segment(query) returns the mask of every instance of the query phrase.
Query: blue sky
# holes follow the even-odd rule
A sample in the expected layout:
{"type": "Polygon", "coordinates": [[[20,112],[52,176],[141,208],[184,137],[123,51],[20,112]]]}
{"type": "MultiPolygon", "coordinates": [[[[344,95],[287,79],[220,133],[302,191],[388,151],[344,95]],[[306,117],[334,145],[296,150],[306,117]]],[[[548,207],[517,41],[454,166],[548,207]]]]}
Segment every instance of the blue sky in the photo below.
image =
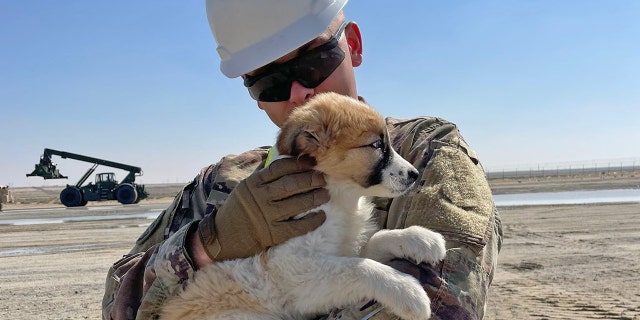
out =
{"type": "MultiPolygon", "coordinates": [[[[356,70],[359,93],[383,114],[403,118],[425,115],[442,117],[456,123],[487,169],[566,162],[640,158],[640,0],[439,1],[405,1],[351,0],[344,12],[361,26],[364,45],[364,64],[356,70]]],[[[143,183],[187,182],[202,168],[225,155],[272,143],[278,130],[248,96],[239,79],[228,79],[220,74],[215,46],[206,18],[203,1],[46,1],[42,0],[22,1],[0,0],[0,127],[4,140],[0,145],[0,183],[18,187],[74,183],[90,165],[73,160],[54,158],[69,180],[45,180],[26,177],[45,147],[141,166],[146,174],[138,180],[143,183]]],[[[125,174],[115,169],[120,179],[125,174]]]]}

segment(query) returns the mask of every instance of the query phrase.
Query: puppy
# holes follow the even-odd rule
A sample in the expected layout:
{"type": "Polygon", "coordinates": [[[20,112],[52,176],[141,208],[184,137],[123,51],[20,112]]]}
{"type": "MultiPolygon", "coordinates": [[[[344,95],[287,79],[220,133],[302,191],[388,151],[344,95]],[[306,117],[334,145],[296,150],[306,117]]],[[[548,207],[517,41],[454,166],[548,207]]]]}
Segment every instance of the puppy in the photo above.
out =
{"type": "Polygon", "coordinates": [[[370,220],[373,206],[366,196],[395,197],[407,191],[418,178],[418,171],[392,149],[383,118],[374,110],[358,100],[332,93],[319,94],[307,104],[295,109],[284,124],[278,137],[277,148],[282,155],[313,157],[318,165],[314,168],[325,174],[330,201],[314,210],[324,210],[326,217],[324,224],[305,235],[290,239],[256,256],[215,263],[197,271],[182,293],[164,304],[162,319],[310,319],[317,315],[329,313],[332,309],[374,299],[400,318],[409,320],[430,318],[430,300],[417,280],[382,263],[396,257],[407,258],[419,263],[436,263],[445,256],[445,244],[441,235],[418,226],[397,230],[383,230],[375,232],[374,224],[370,220]]]}

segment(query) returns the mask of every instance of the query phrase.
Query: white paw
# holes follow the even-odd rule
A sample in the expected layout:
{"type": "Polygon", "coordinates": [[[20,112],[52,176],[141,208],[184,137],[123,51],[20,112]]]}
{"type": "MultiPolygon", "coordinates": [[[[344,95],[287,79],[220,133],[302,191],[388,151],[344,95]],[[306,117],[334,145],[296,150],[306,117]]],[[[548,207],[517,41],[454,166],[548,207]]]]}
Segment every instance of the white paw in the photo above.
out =
{"type": "Polygon", "coordinates": [[[404,278],[400,283],[403,283],[397,288],[401,288],[393,297],[389,297],[392,301],[380,302],[384,305],[394,314],[405,320],[426,320],[430,318],[431,314],[431,303],[425,291],[413,277],[405,275],[400,276],[404,278]]]}
{"type": "Polygon", "coordinates": [[[403,258],[418,263],[425,263],[434,264],[442,260],[446,254],[445,241],[442,235],[420,226],[411,226],[405,229],[383,230],[379,231],[372,236],[367,245],[365,253],[367,257],[378,261],[385,262],[395,258],[403,258]]]}
{"type": "Polygon", "coordinates": [[[405,229],[401,229],[401,237],[403,244],[400,245],[400,250],[404,257],[418,263],[425,263],[434,264],[444,259],[446,252],[445,242],[444,238],[441,234],[419,226],[411,226],[405,229]]]}

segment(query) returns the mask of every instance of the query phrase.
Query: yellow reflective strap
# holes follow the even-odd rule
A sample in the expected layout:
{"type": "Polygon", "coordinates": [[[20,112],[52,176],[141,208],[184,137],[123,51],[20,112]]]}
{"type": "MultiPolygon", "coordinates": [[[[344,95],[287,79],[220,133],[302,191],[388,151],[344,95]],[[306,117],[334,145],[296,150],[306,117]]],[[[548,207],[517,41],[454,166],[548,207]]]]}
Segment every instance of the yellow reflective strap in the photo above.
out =
{"type": "Polygon", "coordinates": [[[266,158],[264,167],[266,168],[267,167],[271,164],[273,160],[278,157],[278,153],[277,149],[273,146],[271,146],[268,151],[268,154],[266,158]]]}

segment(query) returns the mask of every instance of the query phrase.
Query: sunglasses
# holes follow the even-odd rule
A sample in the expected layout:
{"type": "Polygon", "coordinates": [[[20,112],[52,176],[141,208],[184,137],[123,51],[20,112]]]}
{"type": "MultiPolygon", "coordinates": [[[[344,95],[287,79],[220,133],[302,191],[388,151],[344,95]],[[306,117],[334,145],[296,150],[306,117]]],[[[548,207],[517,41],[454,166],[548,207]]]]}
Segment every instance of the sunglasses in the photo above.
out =
{"type": "Polygon", "coordinates": [[[340,27],[336,33],[331,37],[329,41],[298,56],[286,62],[269,66],[264,71],[257,75],[244,77],[244,86],[247,87],[251,97],[256,100],[266,102],[279,102],[289,100],[290,96],[291,86],[295,80],[307,88],[315,88],[328,78],[342,62],[344,60],[345,54],[338,45],[338,41],[346,26],[346,21],[340,27]]]}

